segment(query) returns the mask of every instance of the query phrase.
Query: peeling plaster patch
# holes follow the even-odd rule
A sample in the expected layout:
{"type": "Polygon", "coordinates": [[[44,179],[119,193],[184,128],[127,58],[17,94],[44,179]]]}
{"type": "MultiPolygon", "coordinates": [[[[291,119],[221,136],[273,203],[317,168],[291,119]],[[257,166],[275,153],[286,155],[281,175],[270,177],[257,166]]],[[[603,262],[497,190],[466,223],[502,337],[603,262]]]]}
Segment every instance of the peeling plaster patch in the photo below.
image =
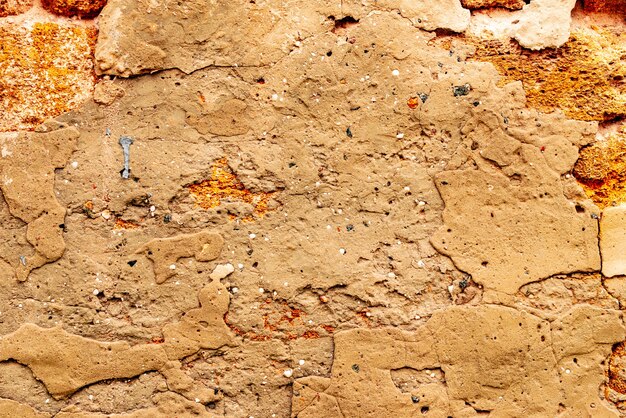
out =
{"type": "Polygon", "coordinates": [[[608,417],[617,417],[616,411],[601,401],[598,391],[581,391],[580,380],[599,389],[603,381],[602,364],[611,350],[612,344],[624,338],[625,333],[620,312],[604,310],[586,305],[576,307],[564,313],[553,323],[514,309],[491,305],[478,307],[458,307],[436,312],[426,324],[413,333],[390,329],[365,330],[359,329],[340,332],[334,335],[335,354],[330,378],[311,376],[299,379],[294,384],[293,411],[297,417],[338,417],[381,416],[392,409],[396,417],[414,417],[425,411],[432,411],[440,416],[476,416],[478,411],[505,416],[555,416],[560,412],[572,415],[588,409],[608,417]],[[432,373],[432,369],[441,369],[444,381],[426,381],[409,390],[402,391],[395,385],[390,372],[403,368],[432,373]]]}
{"type": "Polygon", "coordinates": [[[206,231],[202,231],[195,234],[181,235],[169,238],[154,239],[141,247],[136,253],[145,253],[147,257],[152,260],[156,283],[162,284],[169,278],[175,275],[176,263],[180,258],[187,257],[195,257],[197,261],[212,261],[218,257],[224,244],[224,240],[220,235],[206,231]]]}
{"type": "Polygon", "coordinates": [[[466,33],[473,36],[499,38],[499,39],[514,38],[522,47],[534,50],[558,47],[562,45],[568,40],[571,22],[571,13],[577,0],[533,0],[521,10],[511,12],[502,10],[489,10],[475,12],[472,16],[470,25],[466,33]]]}
{"type": "MultiPolygon", "coordinates": [[[[464,131],[468,141],[473,141],[475,168],[442,172],[434,178],[445,203],[443,218],[444,224],[431,239],[433,247],[451,257],[458,268],[470,274],[476,282],[486,287],[507,293],[514,293],[524,284],[554,275],[578,271],[590,272],[601,268],[597,244],[597,223],[587,212],[579,213],[566,196],[559,176],[571,170],[576,159],[578,146],[589,138],[589,128],[586,123],[570,124],[569,131],[552,132],[537,136],[541,144],[533,143],[529,135],[511,135],[514,131],[494,117],[466,124],[464,131]]],[[[540,126],[551,126],[550,119],[559,120],[559,115],[541,115],[540,126]]]]}
{"type": "Polygon", "coordinates": [[[66,397],[82,387],[101,380],[119,378],[130,378],[151,370],[171,369],[171,365],[167,361],[175,361],[195,353],[200,349],[218,348],[233,343],[230,331],[224,322],[224,314],[228,311],[229,297],[226,288],[218,282],[214,281],[204,287],[198,294],[200,307],[188,311],[180,320],[167,325],[163,329],[163,341],[157,344],[140,344],[132,346],[122,341],[109,343],[86,338],[66,332],[60,327],[44,328],[31,324],[25,324],[13,333],[3,336],[0,340],[0,361],[15,360],[31,369],[34,375],[45,384],[48,391],[57,399],[66,397]]]}
{"type": "Polygon", "coordinates": [[[608,207],[603,210],[602,217],[600,223],[600,247],[602,258],[602,272],[605,276],[610,277],[621,275],[626,275],[626,204],[614,207],[608,207]]]}
{"type": "Polygon", "coordinates": [[[609,120],[626,115],[626,85],[623,81],[626,77],[626,65],[621,58],[626,54],[626,34],[616,28],[604,27],[579,27],[573,31],[571,37],[559,49],[548,49],[538,52],[528,51],[511,41],[496,39],[467,38],[467,43],[475,47],[475,52],[469,56],[473,60],[492,63],[502,75],[501,85],[516,81],[522,82],[526,94],[528,106],[544,112],[551,112],[559,108],[569,117],[580,120],[595,121],[609,120]]]}
{"type": "Polygon", "coordinates": [[[55,169],[64,167],[75,148],[79,133],[77,129],[54,123],[39,127],[40,132],[24,133],[15,136],[11,135],[2,143],[3,157],[0,161],[0,176],[6,180],[0,185],[0,189],[12,215],[28,224],[26,232],[26,239],[33,248],[26,253],[18,246],[14,246],[12,250],[0,256],[14,267],[16,279],[23,281],[27,279],[31,271],[62,257],[66,247],[63,235],[63,229],[58,227],[64,223],[66,209],[60,205],[54,192],[55,169]]]}

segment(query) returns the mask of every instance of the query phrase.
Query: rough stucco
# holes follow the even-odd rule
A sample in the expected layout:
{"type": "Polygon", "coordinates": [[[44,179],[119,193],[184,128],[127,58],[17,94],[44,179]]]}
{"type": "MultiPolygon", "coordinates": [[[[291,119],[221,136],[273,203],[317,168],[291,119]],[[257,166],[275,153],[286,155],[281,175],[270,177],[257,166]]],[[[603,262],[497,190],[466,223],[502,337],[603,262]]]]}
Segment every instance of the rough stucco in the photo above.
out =
{"type": "Polygon", "coordinates": [[[626,333],[622,311],[626,298],[622,174],[624,95],[621,28],[615,2],[532,1],[241,1],[82,1],[9,2],[0,12],[0,37],[8,46],[0,56],[0,144],[0,417],[112,418],[193,417],[613,417],[626,416],[626,333]],[[52,35],[38,41],[37,27],[47,27],[52,35]]]}

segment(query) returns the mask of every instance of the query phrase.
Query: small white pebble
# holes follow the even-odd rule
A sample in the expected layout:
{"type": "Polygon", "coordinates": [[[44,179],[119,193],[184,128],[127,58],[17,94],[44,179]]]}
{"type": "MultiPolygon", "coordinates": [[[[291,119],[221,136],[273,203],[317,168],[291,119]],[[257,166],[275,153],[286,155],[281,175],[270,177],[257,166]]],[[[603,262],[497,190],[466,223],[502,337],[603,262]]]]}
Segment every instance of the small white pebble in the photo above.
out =
{"type": "Polygon", "coordinates": [[[98,295],[99,294],[99,290],[98,289],[94,289],[93,292],[94,295],[98,295]]]}
{"type": "Polygon", "coordinates": [[[252,239],[256,238],[256,234],[252,233],[250,233],[249,236],[250,239],[252,239]]]}
{"type": "Polygon", "coordinates": [[[451,293],[453,293],[454,287],[454,285],[449,285],[448,287],[448,291],[451,293]]]}
{"type": "Polygon", "coordinates": [[[340,254],[344,255],[346,252],[346,250],[342,248],[340,248],[339,251],[340,254]]]}
{"type": "Polygon", "coordinates": [[[199,398],[195,398],[195,402],[198,403],[200,402],[200,399],[199,398]]]}
{"type": "Polygon", "coordinates": [[[221,265],[217,265],[209,276],[211,279],[215,280],[219,280],[224,278],[234,272],[234,266],[230,263],[226,263],[228,264],[221,265]]]}
{"type": "Polygon", "coordinates": [[[396,278],[396,277],[395,273],[391,272],[390,271],[387,275],[388,278],[396,278]]]}
{"type": "Polygon", "coordinates": [[[565,372],[566,374],[570,374],[572,372],[568,369],[566,369],[565,372]]]}
{"type": "Polygon", "coordinates": [[[288,286],[288,282],[284,282],[283,284],[286,288],[288,286]]]}
{"type": "Polygon", "coordinates": [[[278,96],[277,94],[273,94],[271,97],[273,101],[274,99],[274,101],[278,100],[278,96]]]}
{"type": "Polygon", "coordinates": [[[111,218],[111,214],[110,211],[106,210],[105,210],[101,213],[101,217],[107,220],[111,218]]]}
{"type": "Polygon", "coordinates": [[[261,294],[265,292],[264,288],[259,288],[259,293],[261,293],[261,294]]]}
{"type": "Polygon", "coordinates": [[[238,293],[239,289],[237,287],[233,287],[232,289],[231,287],[231,292],[234,294],[238,293]]]}
{"type": "Polygon", "coordinates": [[[93,400],[94,399],[93,395],[90,395],[88,396],[89,400],[93,400]]]}
{"type": "Polygon", "coordinates": [[[285,377],[290,378],[292,376],[293,372],[293,370],[292,369],[288,369],[283,372],[283,373],[285,377]]]}
{"type": "Polygon", "coordinates": [[[244,267],[244,265],[240,263],[239,262],[238,267],[239,269],[243,269],[244,267]]]}
{"type": "Polygon", "coordinates": [[[366,317],[371,317],[371,313],[369,312],[367,312],[365,313],[366,317]]]}
{"type": "Polygon", "coordinates": [[[416,315],[415,318],[417,320],[421,319],[421,316],[420,315],[416,315]]]}
{"type": "Polygon", "coordinates": [[[392,75],[395,76],[399,76],[400,73],[399,70],[395,69],[392,71],[392,75]]]}
{"type": "Polygon", "coordinates": [[[71,164],[74,169],[76,169],[78,167],[78,163],[77,161],[73,161],[71,164]]]}
{"type": "Polygon", "coordinates": [[[48,397],[45,401],[46,405],[47,404],[51,401],[50,400],[48,397]]]}
{"type": "Polygon", "coordinates": [[[419,260],[417,264],[419,266],[417,267],[424,268],[425,266],[425,264],[423,260],[419,260]]]}
{"type": "Polygon", "coordinates": [[[155,212],[156,208],[153,204],[150,208],[150,212],[155,212]]]}
{"type": "Polygon", "coordinates": [[[300,361],[298,362],[300,366],[303,366],[305,364],[305,360],[301,359],[302,360],[298,360],[300,361]]]}
{"type": "Polygon", "coordinates": [[[402,133],[397,133],[396,137],[397,139],[401,139],[404,138],[404,134],[402,133]]]}
{"type": "Polygon", "coordinates": [[[176,269],[176,265],[174,264],[172,264],[168,267],[172,270],[175,270],[176,269]]]}
{"type": "Polygon", "coordinates": [[[406,192],[410,191],[410,187],[406,186],[405,188],[404,186],[404,191],[408,191],[406,192]]]}

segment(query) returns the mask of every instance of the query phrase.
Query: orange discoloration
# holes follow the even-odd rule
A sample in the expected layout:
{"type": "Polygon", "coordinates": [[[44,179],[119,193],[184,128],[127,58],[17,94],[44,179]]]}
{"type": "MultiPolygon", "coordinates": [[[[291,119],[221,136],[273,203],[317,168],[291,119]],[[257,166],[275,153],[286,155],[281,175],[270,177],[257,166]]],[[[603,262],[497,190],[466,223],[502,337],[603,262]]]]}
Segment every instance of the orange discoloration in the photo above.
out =
{"type": "Polygon", "coordinates": [[[544,112],[551,112],[559,108],[570,118],[588,121],[603,121],[626,115],[626,63],[623,59],[626,54],[626,32],[615,29],[591,27],[573,31],[569,40],[561,48],[538,51],[525,50],[513,41],[489,40],[474,38],[457,38],[476,47],[475,54],[469,59],[492,63],[502,75],[500,86],[515,81],[521,81],[525,90],[528,106],[544,112]]]}
{"type": "Polygon", "coordinates": [[[414,109],[419,106],[419,98],[417,97],[412,97],[408,99],[407,104],[409,108],[414,109]]]}
{"type": "MultiPolygon", "coordinates": [[[[608,379],[607,391],[611,389],[621,394],[626,394],[626,343],[622,342],[615,345],[609,358],[608,379]]],[[[606,395],[609,399],[610,397],[608,393],[606,395]]]]}
{"type": "Polygon", "coordinates": [[[626,14],[626,0],[585,0],[583,3],[583,7],[584,11],[616,14],[626,14]]]}
{"type": "Polygon", "coordinates": [[[324,330],[330,334],[334,333],[335,331],[335,327],[330,325],[321,325],[321,326],[324,330]]]}
{"type": "Polygon", "coordinates": [[[319,333],[317,331],[309,330],[307,331],[306,331],[302,334],[302,338],[309,339],[316,339],[320,337],[319,333]]]}
{"type": "Polygon", "coordinates": [[[294,340],[302,338],[307,339],[313,339],[320,338],[320,333],[314,329],[318,326],[310,325],[306,325],[303,319],[306,315],[302,310],[289,307],[287,303],[281,302],[277,307],[274,299],[261,306],[263,323],[263,330],[259,331],[255,330],[245,331],[230,323],[228,319],[228,315],[225,315],[224,321],[234,333],[242,337],[255,341],[266,341],[271,339],[286,340],[294,340]]]}
{"type": "Polygon", "coordinates": [[[585,191],[588,197],[594,201],[600,208],[626,202],[626,134],[620,133],[614,133],[607,138],[582,149],[578,160],[575,165],[573,173],[585,191]]]}
{"type": "Polygon", "coordinates": [[[131,221],[124,220],[118,217],[115,221],[114,229],[135,229],[139,227],[140,225],[131,221]]]}
{"type": "Polygon", "coordinates": [[[55,117],[76,107],[89,98],[95,84],[95,75],[93,67],[93,57],[97,33],[97,29],[73,25],[62,25],[55,23],[35,23],[30,30],[9,24],[0,27],[0,107],[0,131],[32,129],[48,118],[55,117]]]}
{"type": "Polygon", "coordinates": [[[41,0],[42,7],[50,12],[60,16],[71,17],[77,16],[81,18],[92,18],[98,15],[107,2],[107,0],[41,0]]]}
{"type": "Polygon", "coordinates": [[[25,12],[31,8],[33,4],[33,0],[2,0],[0,3],[0,17],[4,17],[13,15],[17,15],[25,12]]]}
{"type": "MultiPolygon", "coordinates": [[[[264,215],[270,210],[269,205],[270,200],[275,192],[252,192],[246,188],[233,172],[229,168],[226,157],[216,161],[213,165],[211,171],[211,176],[209,179],[188,185],[187,188],[200,207],[204,209],[209,209],[217,207],[225,200],[241,201],[253,206],[253,214],[260,217],[264,215]]],[[[253,221],[252,217],[246,217],[242,220],[253,221]]]]}

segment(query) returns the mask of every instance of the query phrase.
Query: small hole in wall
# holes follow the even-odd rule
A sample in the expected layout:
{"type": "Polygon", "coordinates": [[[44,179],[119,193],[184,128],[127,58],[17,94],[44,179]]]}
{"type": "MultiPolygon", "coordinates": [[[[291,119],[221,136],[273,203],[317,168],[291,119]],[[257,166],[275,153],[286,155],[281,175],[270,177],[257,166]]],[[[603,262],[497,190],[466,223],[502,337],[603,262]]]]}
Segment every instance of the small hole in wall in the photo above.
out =
{"type": "Polygon", "coordinates": [[[345,29],[355,25],[358,24],[359,20],[354,18],[351,16],[346,16],[342,18],[338,19],[337,19],[332,15],[328,17],[329,19],[330,20],[334,22],[334,27],[332,31],[334,33],[339,29],[345,29]]]}
{"type": "Polygon", "coordinates": [[[429,411],[429,407],[427,406],[423,406],[425,407],[422,407],[420,411],[421,411],[422,414],[427,414],[429,411]]]}
{"type": "Polygon", "coordinates": [[[580,205],[575,205],[576,212],[579,213],[584,213],[585,211],[584,207],[583,207],[580,205]]]}

